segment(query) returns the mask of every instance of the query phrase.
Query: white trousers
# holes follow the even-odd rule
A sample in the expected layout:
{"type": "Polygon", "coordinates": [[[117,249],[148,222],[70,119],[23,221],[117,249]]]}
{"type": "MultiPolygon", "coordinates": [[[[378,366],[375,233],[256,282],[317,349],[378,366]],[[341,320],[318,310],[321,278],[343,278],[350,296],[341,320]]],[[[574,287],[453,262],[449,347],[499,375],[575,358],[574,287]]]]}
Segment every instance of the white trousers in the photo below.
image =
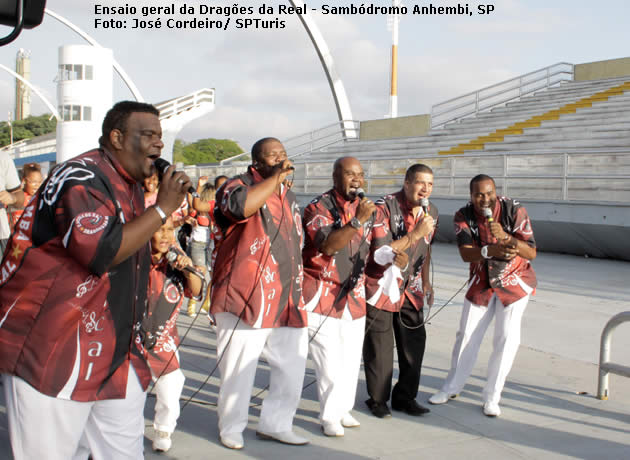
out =
{"type": "Polygon", "coordinates": [[[230,313],[218,313],[216,317],[217,349],[221,379],[218,402],[219,430],[221,436],[232,433],[242,433],[247,426],[250,401],[259,357],[263,354],[270,367],[269,392],[263,401],[258,430],[268,433],[292,431],[293,421],[301,396],[308,346],[306,328],[296,328],[286,327],[257,329],[238,321],[238,317],[230,313]]]}
{"type": "Polygon", "coordinates": [[[143,459],[144,407],[146,395],[131,365],[128,378],[125,398],[87,402],[80,402],[55,398],[40,393],[18,376],[3,375],[3,379],[9,424],[9,432],[13,453],[15,460],[31,460],[35,459],[58,460],[66,460],[74,458],[86,458],[89,451],[96,460],[143,459]],[[78,446],[83,435],[82,448],[78,446]]]}
{"type": "Polygon", "coordinates": [[[308,313],[310,349],[317,377],[317,384],[320,407],[320,422],[325,423],[340,423],[343,416],[352,410],[354,406],[361,360],[363,342],[365,327],[365,317],[353,320],[336,319],[315,313],[308,313]]]}
{"type": "Polygon", "coordinates": [[[505,382],[512,365],[520,344],[521,323],[522,317],[528,303],[529,295],[522,298],[505,308],[495,294],[491,299],[487,307],[476,305],[465,299],[460,324],[452,354],[451,368],[441,390],[449,394],[455,394],[460,393],[475,364],[480,346],[486,331],[493,318],[496,318],[493,345],[493,350],[489,359],[487,381],[483,391],[483,401],[491,403],[499,403],[505,382]]]}
{"type": "Polygon", "coordinates": [[[180,398],[184,384],[185,377],[180,368],[160,377],[155,384],[156,400],[154,422],[154,429],[169,433],[173,433],[175,429],[180,412],[180,398]]]}

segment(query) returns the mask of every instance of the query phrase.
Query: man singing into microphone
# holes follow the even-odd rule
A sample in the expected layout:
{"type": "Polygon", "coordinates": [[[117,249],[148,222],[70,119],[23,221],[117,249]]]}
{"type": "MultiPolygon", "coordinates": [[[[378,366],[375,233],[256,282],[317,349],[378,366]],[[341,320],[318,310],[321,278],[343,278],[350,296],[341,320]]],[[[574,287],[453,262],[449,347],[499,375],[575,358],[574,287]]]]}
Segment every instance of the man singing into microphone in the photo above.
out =
{"type": "Polygon", "coordinates": [[[74,457],[82,437],[95,458],[143,459],[144,405],[151,374],[142,353],[141,322],[145,313],[150,266],[149,239],[181,202],[191,184],[189,178],[172,167],[166,171],[154,205],[146,209],[140,183],[155,172],[154,163],[164,147],[158,109],[150,105],[131,101],[121,101],[108,111],[103,121],[100,147],[57,165],[26,207],[16,227],[2,262],[0,285],[0,370],[3,375],[12,450],[16,459],[66,460],[74,457]]]}
{"type": "Polygon", "coordinates": [[[487,175],[477,175],[470,182],[471,201],[455,214],[454,223],[460,254],[463,260],[470,263],[469,285],[452,354],[451,368],[440,391],[428,399],[431,404],[444,404],[462,390],[474,366],[482,339],[492,319],[496,317],[495,334],[492,353],[489,360],[487,381],[483,393],[483,413],[491,418],[501,414],[499,404],[502,390],[520,344],[521,320],[530,296],[535,291],[536,279],[534,271],[530,263],[536,256],[535,242],[531,225],[527,212],[517,201],[504,197],[496,197],[495,181],[487,175]]]}
{"type": "Polygon", "coordinates": [[[356,158],[344,157],[335,161],[333,169],[334,188],[313,200],[305,209],[304,216],[305,244],[303,252],[304,268],[304,301],[307,312],[311,354],[315,366],[322,428],[326,436],[344,436],[344,427],[357,427],[360,423],[349,413],[354,405],[365,325],[365,279],[364,270],[369,251],[374,221],[375,204],[363,196],[364,172],[360,163],[356,158]]]}
{"type": "Polygon", "coordinates": [[[247,426],[249,405],[259,356],[264,353],[270,368],[269,393],[263,402],[257,432],[259,437],[295,445],[308,444],[308,440],[294,433],[292,429],[293,419],[300,400],[308,349],[306,323],[306,315],[301,307],[303,277],[301,255],[302,227],[300,213],[294,194],[282,184],[293,169],[281,142],[274,138],[263,138],[252,146],[252,164],[245,173],[230,179],[219,189],[216,198],[215,218],[223,237],[218,244],[213,276],[211,311],[217,320],[217,349],[221,379],[218,403],[220,440],[227,448],[240,449],[244,446],[242,433],[247,426]]]}
{"type": "Polygon", "coordinates": [[[424,164],[415,164],[407,169],[402,190],[385,197],[376,203],[383,216],[382,222],[375,225],[370,259],[366,268],[367,322],[363,356],[369,398],[366,403],[375,416],[383,418],[391,415],[387,403],[391,396],[393,409],[416,417],[430,411],[415,401],[419,385],[426,340],[423,309],[424,302],[433,305],[433,291],[429,277],[430,249],[438,216],[437,206],[428,203],[433,185],[433,170],[424,164]],[[389,293],[384,283],[392,262],[399,267],[400,277],[394,281],[394,293],[389,293]],[[392,393],[393,359],[394,339],[395,339],[399,365],[399,377],[392,393]],[[378,260],[383,250],[390,250],[388,260],[378,260]]]}

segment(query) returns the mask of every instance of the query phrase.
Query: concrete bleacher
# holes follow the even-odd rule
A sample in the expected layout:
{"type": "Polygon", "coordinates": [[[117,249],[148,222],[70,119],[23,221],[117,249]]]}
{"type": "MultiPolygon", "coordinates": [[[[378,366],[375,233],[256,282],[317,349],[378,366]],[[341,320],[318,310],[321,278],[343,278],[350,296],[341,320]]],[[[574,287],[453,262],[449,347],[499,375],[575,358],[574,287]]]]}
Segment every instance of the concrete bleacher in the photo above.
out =
{"type": "Polygon", "coordinates": [[[542,117],[549,112],[560,111],[567,105],[577,105],[571,114],[571,108],[557,115],[557,119],[542,119],[539,126],[515,128],[513,132],[501,136],[502,140],[487,142],[480,149],[472,146],[461,153],[480,153],[484,151],[496,153],[514,150],[571,149],[628,147],[630,141],[630,87],[625,87],[606,96],[592,100],[591,96],[622,85],[630,80],[629,76],[625,77],[590,81],[566,82],[472,117],[449,123],[440,128],[430,130],[427,136],[365,141],[355,141],[333,146],[296,158],[299,162],[322,161],[337,158],[344,155],[353,155],[366,160],[386,157],[431,156],[474,140],[480,136],[488,136],[499,130],[508,128],[515,123],[524,122],[536,116],[542,117]],[[583,99],[590,99],[581,104],[583,99]]]}

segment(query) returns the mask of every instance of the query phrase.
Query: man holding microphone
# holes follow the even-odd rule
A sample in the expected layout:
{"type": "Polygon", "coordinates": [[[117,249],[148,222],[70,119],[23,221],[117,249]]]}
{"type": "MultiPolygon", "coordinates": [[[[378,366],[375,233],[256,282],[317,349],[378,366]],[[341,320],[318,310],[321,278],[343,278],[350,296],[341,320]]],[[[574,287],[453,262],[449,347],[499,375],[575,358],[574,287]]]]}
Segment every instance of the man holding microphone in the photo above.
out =
{"type": "Polygon", "coordinates": [[[464,303],[460,325],[453,350],[451,368],[440,391],[428,399],[431,404],[444,404],[460,392],[472,370],[484,335],[492,319],[496,316],[495,333],[492,353],[489,360],[487,381],[483,393],[483,413],[490,417],[500,416],[501,411],[499,405],[502,390],[520,344],[520,332],[521,320],[530,296],[536,288],[536,276],[530,263],[536,256],[536,247],[530,220],[526,211],[517,201],[504,197],[497,197],[495,183],[491,177],[482,174],[474,177],[470,183],[471,201],[457,212],[454,218],[455,231],[460,254],[463,260],[470,263],[469,287],[464,303]]]}
{"type": "Polygon", "coordinates": [[[378,200],[376,204],[383,217],[375,227],[369,263],[366,269],[367,321],[363,355],[368,393],[370,397],[366,402],[375,417],[383,418],[391,415],[387,403],[391,397],[393,409],[415,416],[422,415],[430,411],[415,401],[419,385],[426,340],[424,304],[433,305],[433,290],[429,274],[431,254],[430,249],[434,237],[438,214],[437,207],[429,202],[433,184],[433,170],[424,164],[415,164],[408,168],[401,191],[378,200]],[[396,344],[399,366],[399,378],[392,391],[394,339],[396,344]],[[389,276],[391,280],[388,287],[386,280],[389,276]],[[394,256],[402,260],[399,265],[394,256]],[[389,258],[384,252],[389,250],[389,258]]]}
{"type": "Polygon", "coordinates": [[[218,405],[220,440],[227,448],[240,449],[245,445],[242,434],[247,425],[249,405],[258,359],[263,352],[270,367],[269,393],[263,402],[257,432],[259,437],[294,445],[308,444],[308,440],[294,433],[292,429],[293,418],[300,400],[308,346],[305,313],[302,308],[302,262],[301,257],[302,223],[295,196],[283,183],[293,169],[281,142],[274,138],[263,138],[252,146],[252,164],[245,173],[230,179],[219,189],[216,199],[215,219],[221,230],[221,239],[218,243],[213,278],[211,313],[216,317],[218,362],[221,378],[218,405]]]}

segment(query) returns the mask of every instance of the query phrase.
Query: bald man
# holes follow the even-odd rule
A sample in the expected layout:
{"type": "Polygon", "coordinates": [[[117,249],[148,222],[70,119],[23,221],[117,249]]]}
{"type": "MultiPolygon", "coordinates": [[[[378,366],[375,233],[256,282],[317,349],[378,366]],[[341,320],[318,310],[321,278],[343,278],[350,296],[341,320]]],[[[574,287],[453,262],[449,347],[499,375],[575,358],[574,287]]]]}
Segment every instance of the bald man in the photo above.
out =
{"type": "Polygon", "coordinates": [[[356,427],[360,424],[350,413],[354,404],[360,364],[366,313],[365,280],[364,270],[370,247],[376,207],[370,199],[358,197],[364,185],[364,171],[359,161],[352,157],[342,157],[335,162],[333,172],[334,187],[314,200],[306,207],[303,220],[305,243],[303,251],[304,273],[303,296],[308,316],[308,322],[310,350],[315,367],[320,405],[320,420],[324,434],[328,436],[344,436],[344,427],[356,427]]]}

